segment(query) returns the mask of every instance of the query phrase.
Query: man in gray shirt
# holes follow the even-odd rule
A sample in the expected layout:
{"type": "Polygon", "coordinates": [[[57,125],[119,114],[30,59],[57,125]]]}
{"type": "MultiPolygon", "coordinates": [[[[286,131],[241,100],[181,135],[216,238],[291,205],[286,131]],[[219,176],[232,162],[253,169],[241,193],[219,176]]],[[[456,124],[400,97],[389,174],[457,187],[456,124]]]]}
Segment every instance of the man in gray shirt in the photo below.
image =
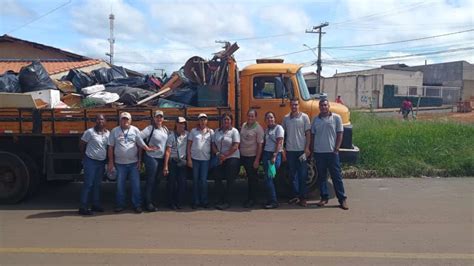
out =
{"type": "Polygon", "coordinates": [[[310,149],[311,135],[310,131],[311,127],[310,120],[306,113],[300,112],[299,107],[299,99],[295,98],[290,101],[291,107],[291,112],[284,117],[282,125],[285,131],[286,136],[285,139],[286,140],[285,147],[290,178],[292,178],[293,188],[293,198],[288,202],[291,204],[298,204],[303,207],[307,207],[306,198],[306,181],[308,173],[307,162],[306,164],[307,159],[310,155],[310,149]]]}
{"type": "Polygon", "coordinates": [[[318,175],[318,183],[320,190],[321,200],[316,204],[322,207],[328,203],[329,195],[327,184],[327,172],[329,169],[336,195],[338,199],[341,209],[348,210],[344,188],[339,158],[339,149],[342,143],[343,129],[342,120],[340,116],[329,111],[330,106],[327,99],[321,99],[319,103],[320,114],[313,119],[311,127],[313,149],[318,175]]]}
{"type": "Polygon", "coordinates": [[[141,165],[140,147],[147,151],[153,151],[157,148],[149,148],[140,136],[140,130],[131,124],[132,119],[131,114],[127,112],[120,113],[120,126],[116,127],[111,131],[108,143],[109,146],[108,151],[109,160],[108,167],[109,172],[113,171],[114,165],[117,172],[117,183],[116,205],[115,212],[120,212],[124,210],[125,204],[125,183],[127,176],[130,178],[132,193],[132,204],[136,213],[142,213],[141,203],[140,182],[139,169],[141,165]]]}

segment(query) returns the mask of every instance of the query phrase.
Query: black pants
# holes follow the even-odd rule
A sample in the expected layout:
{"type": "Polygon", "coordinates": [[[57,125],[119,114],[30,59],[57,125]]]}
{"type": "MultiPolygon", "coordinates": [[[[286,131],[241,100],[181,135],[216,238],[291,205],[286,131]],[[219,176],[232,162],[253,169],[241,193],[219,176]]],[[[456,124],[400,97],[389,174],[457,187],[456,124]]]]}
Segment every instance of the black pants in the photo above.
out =
{"type": "Polygon", "coordinates": [[[238,158],[229,158],[216,168],[216,183],[218,198],[221,203],[230,203],[230,196],[235,180],[238,176],[240,167],[240,162],[238,158]],[[222,181],[225,177],[226,181],[226,187],[224,187],[222,181]]]}
{"type": "Polygon", "coordinates": [[[241,165],[245,166],[244,167],[247,175],[248,181],[248,200],[251,200],[256,201],[257,197],[258,178],[257,171],[253,166],[256,156],[249,157],[243,156],[240,157],[241,165]]]}
{"type": "Polygon", "coordinates": [[[169,166],[169,173],[167,179],[167,189],[168,205],[174,205],[179,206],[183,204],[184,200],[186,184],[187,166],[178,166],[176,161],[174,159],[170,159],[169,166]]]}

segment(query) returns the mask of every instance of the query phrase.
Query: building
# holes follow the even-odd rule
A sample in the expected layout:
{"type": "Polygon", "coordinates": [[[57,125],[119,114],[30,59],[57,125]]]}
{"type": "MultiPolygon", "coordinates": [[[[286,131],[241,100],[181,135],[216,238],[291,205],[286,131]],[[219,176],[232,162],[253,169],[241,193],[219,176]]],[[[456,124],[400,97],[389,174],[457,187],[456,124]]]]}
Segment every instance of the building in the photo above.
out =
{"type": "Polygon", "coordinates": [[[474,65],[466,61],[455,61],[451,62],[413,66],[409,66],[401,64],[382,66],[385,68],[391,69],[412,70],[423,72],[423,85],[427,86],[446,87],[443,92],[444,93],[443,98],[446,98],[450,96],[456,100],[461,98],[465,101],[467,101],[474,97],[474,65]],[[446,88],[460,88],[459,94],[453,92],[458,89],[450,90],[446,88]]]}
{"type": "MultiPolygon", "coordinates": [[[[0,36],[0,75],[9,70],[18,73],[22,67],[29,65],[34,61],[40,61],[48,72],[51,78],[58,79],[65,75],[72,69],[76,69],[88,72],[100,68],[110,68],[110,64],[102,60],[94,59],[49,46],[16,38],[8,35],[0,36]]],[[[130,76],[141,76],[141,74],[131,70],[125,69],[130,76]]]]}

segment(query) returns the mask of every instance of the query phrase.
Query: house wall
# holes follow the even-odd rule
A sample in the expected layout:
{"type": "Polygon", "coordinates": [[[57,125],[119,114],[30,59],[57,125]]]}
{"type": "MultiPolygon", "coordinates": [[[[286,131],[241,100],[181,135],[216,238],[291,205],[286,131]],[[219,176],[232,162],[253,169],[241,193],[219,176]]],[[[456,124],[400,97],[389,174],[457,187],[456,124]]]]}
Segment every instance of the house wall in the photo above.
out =
{"type": "Polygon", "coordinates": [[[18,42],[13,43],[9,42],[0,42],[0,59],[16,59],[20,60],[23,59],[27,60],[36,59],[71,59],[71,57],[56,51],[43,49],[35,47],[31,44],[29,44],[18,42]]]}

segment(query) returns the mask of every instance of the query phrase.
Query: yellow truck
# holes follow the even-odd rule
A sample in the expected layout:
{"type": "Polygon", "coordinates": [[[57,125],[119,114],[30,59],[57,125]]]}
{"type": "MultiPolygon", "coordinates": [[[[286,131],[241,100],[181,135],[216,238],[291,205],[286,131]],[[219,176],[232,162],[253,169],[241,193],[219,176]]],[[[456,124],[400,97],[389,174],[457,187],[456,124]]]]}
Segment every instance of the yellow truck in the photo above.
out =
{"type": "MultiPolygon", "coordinates": [[[[207,93],[208,96],[218,92],[222,100],[212,107],[212,101],[200,107],[165,108],[150,106],[62,109],[8,108],[0,108],[0,203],[16,203],[34,193],[40,182],[55,180],[72,181],[81,180],[82,165],[78,144],[83,131],[94,125],[96,115],[100,113],[105,115],[108,129],[118,126],[119,114],[124,111],[130,112],[133,117],[132,124],[141,129],[150,124],[154,110],[159,109],[163,110],[168,128],[173,128],[175,117],[182,116],[189,120],[188,129],[196,126],[198,121],[197,117],[199,113],[206,113],[209,118],[209,126],[216,129],[219,125],[219,116],[225,112],[231,112],[235,118],[235,126],[239,128],[244,119],[249,108],[256,109],[259,113],[258,120],[263,125],[263,114],[270,110],[276,114],[277,122],[281,123],[283,117],[290,111],[289,100],[293,97],[299,97],[301,111],[305,112],[312,118],[319,114],[318,99],[310,95],[301,71],[301,65],[289,64],[274,60],[257,60],[257,64],[252,64],[239,71],[235,59],[229,55],[220,64],[225,67],[225,75],[221,76],[221,85],[214,78],[214,84],[207,93]]],[[[341,152],[342,161],[355,161],[358,154],[358,148],[352,145],[352,127],[350,121],[350,113],[347,107],[331,102],[331,111],[342,116],[344,127],[344,137],[341,152]]],[[[314,162],[309,161],[309,174],[307,179],[309,191],[316,190],[316,173],[314,162]]],[[[278,177],[281,193],[291,186],[291,182],[284,170],[278,177]]],[[[206,82],[212,84],[212,78],[206,82]]]]}

